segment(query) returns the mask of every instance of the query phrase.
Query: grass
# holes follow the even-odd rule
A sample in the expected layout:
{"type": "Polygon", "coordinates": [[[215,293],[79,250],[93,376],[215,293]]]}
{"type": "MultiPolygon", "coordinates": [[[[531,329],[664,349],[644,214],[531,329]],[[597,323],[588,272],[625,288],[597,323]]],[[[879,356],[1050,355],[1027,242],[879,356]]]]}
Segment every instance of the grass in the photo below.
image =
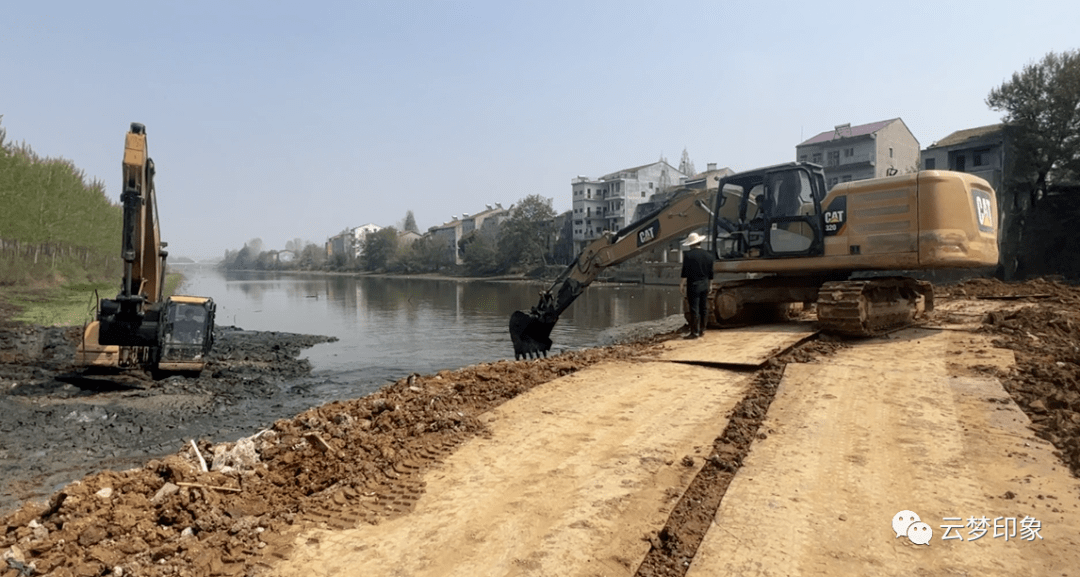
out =
{"type": "Polygon", "coordinates": [[[95,303],[94,294],[95,289],[99,296],[110,297],[116,292],[118,283],[81,283],[52,288],[35,289],[25,288],[9,288],[0,293],[0,298],[19,309],[12,320],[33,324],[48,326],[75,326],[82,325],[93,319],[95,303]]]}
{"type": "MultiPolygon", "coordinates": [[[[95,292],[97,298],[113,298],[119,292],[119,279],[114,282],[82,283],[71,283],[51,288],[5,287],[0,288],[0,300],[18,309],[12,318],[13,321],[46,326],[80,326],[94,319],[96,301],[95,292]]],[[[165,295],[172,295],[182,280],[180,273],[168,273],[165,282],[165,295]]]]}

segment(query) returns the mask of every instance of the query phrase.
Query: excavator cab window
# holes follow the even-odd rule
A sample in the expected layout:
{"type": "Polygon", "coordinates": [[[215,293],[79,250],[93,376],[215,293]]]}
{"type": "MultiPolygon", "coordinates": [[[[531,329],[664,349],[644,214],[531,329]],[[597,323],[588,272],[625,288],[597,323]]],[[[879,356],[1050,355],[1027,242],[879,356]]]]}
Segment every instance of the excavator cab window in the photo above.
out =
{"type": "Polygon", "coordinates": [[[181,345],[196,345],[201,346],[206,337],[207,311],[199,304],[175,303],[169,309],[166,342],[181,345]]]}
{"type": "Polygon", "coordinates": [[[717,218],[717,255],[722,258],[758,258],[820,255],[823,251],[823,239],[820,202],[824,195],[823,179],[815,166],[794,163],[742,174],[723,183],[724,190],[741,190],[737,223],[732,227],[724,227],[717,218]]]}

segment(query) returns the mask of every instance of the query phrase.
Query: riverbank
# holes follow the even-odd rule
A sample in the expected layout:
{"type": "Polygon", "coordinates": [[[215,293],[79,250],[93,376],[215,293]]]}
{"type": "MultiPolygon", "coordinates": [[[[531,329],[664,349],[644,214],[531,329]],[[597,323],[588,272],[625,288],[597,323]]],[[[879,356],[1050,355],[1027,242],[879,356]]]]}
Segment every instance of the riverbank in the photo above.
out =
{"type": "MultiPolygon", "coordinates": [[[[661,335],[632,345],[575,351],[544,360],[484,363],[457,370],[405,377],[372,395],[294,412],[232,444],[198,440],[196,450],[179,438],[176,451],[126,471],[107,470],[65,487],[46,502],[35,501],[1,520],[0,545],[21,563],[36,563],[38,573],[53,571],[58,575],[102,575],[119,565],[125,575],[270,575],[285,558],[301,561],[320,552],[335,530],[378,523],[397,529],[410,528],[410,516],[427,493],[426,474],[444,475],[442,464],[468,441],[494,434],[490,411],[540,386],[592,367],[613,380],[612,392],[631,380],[635,365],[655,362],[659,346],[674,335],[661,335]],[[295,558],[291,549],[298,542],[308,549],[295,558]],[[207,461],[209,472],[200,471],[199,454],[207,461]],[[308,540],[294,540],[304,530],[308,540]]],[[[1055,444],[1067,467],[1080,471],[1075,347],[1080,343],[1079,289],[1055,283],[1036,282],[1018,285],[973,281],[938,293],[938,308],[927,327],[907,336],[882,337],[874,346],[903,346],[928,334],[955,335],[964,346],[942,352],[933,365],[959,373],[932,382],[982,375],[999,379],[1013,399],[978,398],[987,407],[1014,402],[1029,415],[1038,436],[1055,444]],[[1015,368],[993,366],[1003,347],[1017,355],[1015,368]]],[[[702,534],[710,528],[729,484],[738,477],[745,458],[751,464],[762,441],[783,435],[785,421],[766,423],[773,392],[784,391],[785,363],[811,363],[843,346],[862,347],[862,340],[846,344],[826,339],[808,342],[754,370],[735,371],[753,385],[720,438],[673,463],[648,453],[612,465],[611,473],[642,469],[672,471],[679,480],[642,487],[659,496],[644,512],[672,512],[666,526],[644,536],[652,550],[638,574],[680,576],[694,559],[702,534]]],[[[599,443],[591,420],[630,427],[639,422],[632,399],[605,413],[594,400],[571,395],[583,387],[563,382],[566,402],[540,405],[526,415],[503,410],[504,430],[527,431],[539,419],[564,418],[586,428],[576,442],[599,443]]],[[[1015,486],[1005,498],[1023,501],[1027,511],[1046,521],[1045,530],[1064,527],[1048,508],[1074,495],[1056,491],[1049,502],[1015,486]]],[[[36,400],[38,407],[61,406],[52,418],[69,426],[110,422],[112,413],[64,411],[63,400],[47,397],[36,400]]],[[[549,447],[529,445],[498,454],[501,464],[536,458],[549,447]]],[[[638,484],[623,485],[603,475],[590,478],[587,487],[637,490],[638,484]]],[[[534,482],[562,478],[576,470],[575,461],[565,461],[534,482]]],[[[100,407],[126,391],[97,391],[80,400],[100,407]]],[[[889,371],[889,355],[861,358],[859,367],[889,371]]],[[[594,500],[598,515],[624,510],[619,501],[594,500]]],[[[241,346],[234,354],[235,370],[260,367],[258,358],[240,359],[241,346]]],[[[487,460],[459,462],[454,467],[476,467],[472,478],[489,469],[487,460]]],[[[685,427],[683,416],[675,414],[655,430],[685,427]]],[[[839,521],[852,524],[872,518],[849,511],[839,521]]],[[[587,519],[571,524],[569,530],[589,530],[597,526],[587,519]]],[[[841,452],[847,466],[865,466],[865,461],[841,452]]],[[[482,540],[499,532],[479,532],[462,536],[482,540]]],[[[366,543],[354,540],[347,553],[360,553],[366,543]]],[[[667,385],[672,396],[680,394],[677,378],[667,385]]],[[[634,386],[665,381],[659,378],[634,380],[634,386]]],[[[813,388],[788,387],[787,391],[814,394],[813,388]]],[[[527,503],[508,501],[507,508],[528,508],[527,503]]],[[[639,561],[627,557],[620,562],[628,569],[639,561]]],[[[321,574],[317,565],[307,565],[308,574],[321,574]]],[[[620,538],[641,542],[641,533],[620,538]]],[[[876,456],[876,446],[859,449],[876,456]]],[[[842,545],[826,535],[824,544],[842,545]]]]}

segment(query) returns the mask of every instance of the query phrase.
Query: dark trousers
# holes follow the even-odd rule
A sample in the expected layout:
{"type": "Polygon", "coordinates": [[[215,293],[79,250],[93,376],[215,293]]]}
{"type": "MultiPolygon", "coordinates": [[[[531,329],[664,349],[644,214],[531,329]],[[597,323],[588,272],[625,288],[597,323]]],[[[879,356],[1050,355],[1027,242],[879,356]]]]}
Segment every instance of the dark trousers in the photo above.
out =
{"type": "Polygon", "coordinates": [[[687,285],[687,294],[691,319],[690,332],[699,335],[703,334],[706,325],[708,309],[709,280],[704,281],[696,281],[687,285]]]}

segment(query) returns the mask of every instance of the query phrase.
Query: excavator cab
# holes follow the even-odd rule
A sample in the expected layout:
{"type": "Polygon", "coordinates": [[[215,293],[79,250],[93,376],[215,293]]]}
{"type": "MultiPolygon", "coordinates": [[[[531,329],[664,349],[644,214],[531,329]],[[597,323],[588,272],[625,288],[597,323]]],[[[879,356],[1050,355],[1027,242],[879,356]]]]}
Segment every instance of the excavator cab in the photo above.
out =
{"type": "Polygon", "coordinates": [[[216,307],[212,299],[201,297],[176,296],[166,299],[160,357],[157,368],[166,371],[189,372],[197,372],[202,369],[213,342],[214,315],[216,307]]]}
{"type": "MultiPolygon", "coordinates": [[[[717,196],[718,203],[735,196],[739,198],[738,221],[721,218],[715,220],[716,253],[720,258],[731,259],[774,258],[822,255],[824,248],[824,225],[821,204],[826,192],[823,174],[818,166],[801,163],[791,163],[730,176],[720,182],[720,190],[725,192],[717,196]]],[[[733,212],[724,210],[722,205],[715,210],[718,215],[733,212]]]]}

